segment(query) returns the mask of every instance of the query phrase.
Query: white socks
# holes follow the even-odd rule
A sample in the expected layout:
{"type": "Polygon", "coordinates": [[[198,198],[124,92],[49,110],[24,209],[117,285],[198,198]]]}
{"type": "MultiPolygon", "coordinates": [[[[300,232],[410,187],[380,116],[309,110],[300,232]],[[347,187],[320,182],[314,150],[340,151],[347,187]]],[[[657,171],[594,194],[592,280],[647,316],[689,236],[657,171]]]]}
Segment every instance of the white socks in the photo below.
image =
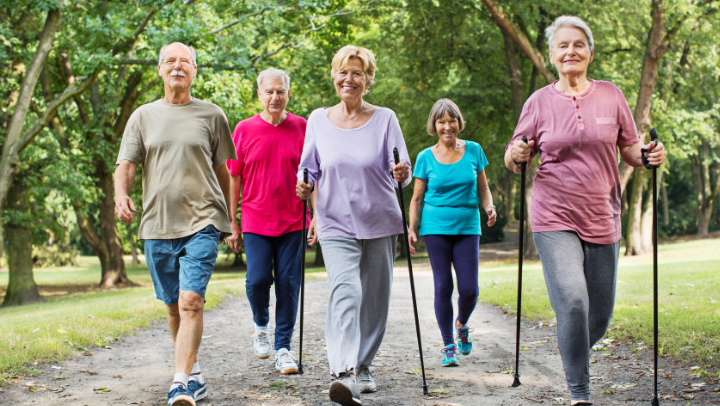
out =
{"type": "Polygon", "coordinates": [[[170,391],[174,390],[177,386],[183,385],[187,387],[189,381],[196,381],[202,385],[205,383],[204,379],[201,374],[200,364],[196,361],[193,365],[192,370],[190,376],[186,374],[182,373],[176,373],[173,380],[173,384],[171,386],[170,391]]]}
{"type": "Polygon", "coordinates": [[[188,375],[184,373],[177,373],[174,375],[174,379],[170,389],[170,391],[174,390],[176,388],[181,385],[187,387],[188,383],[188,375]]]}
{"type": "Polygon", "coordinates": [[[201,374],[201,370],[199,364],[199,362],[195,362],[193,365],[191,373],[189,380],[194,381],[196,381],[201,384],[201,385],[205,383],[203,376],[201,374]]]}

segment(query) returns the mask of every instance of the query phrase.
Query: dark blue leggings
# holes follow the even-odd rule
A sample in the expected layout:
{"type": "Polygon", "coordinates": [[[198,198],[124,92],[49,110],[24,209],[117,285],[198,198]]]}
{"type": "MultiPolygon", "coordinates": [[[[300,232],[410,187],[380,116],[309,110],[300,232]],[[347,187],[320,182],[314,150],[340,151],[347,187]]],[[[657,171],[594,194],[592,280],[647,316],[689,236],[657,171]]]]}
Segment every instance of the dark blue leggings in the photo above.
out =
{"type": "Polygon", "coordinates": [[[454,325],[452,299],[454,285],[453,281],[451,264],[454,266],[457,280],[458,292],[458,315],[457,320],[462,324],[466,324],[477,303],[479,291],[478,284],[479,249],[480,235],[425,235],[424,239],[433,272],[435,291],[434,307],[439,328],[445,345],[454,343],[454,325]]]}

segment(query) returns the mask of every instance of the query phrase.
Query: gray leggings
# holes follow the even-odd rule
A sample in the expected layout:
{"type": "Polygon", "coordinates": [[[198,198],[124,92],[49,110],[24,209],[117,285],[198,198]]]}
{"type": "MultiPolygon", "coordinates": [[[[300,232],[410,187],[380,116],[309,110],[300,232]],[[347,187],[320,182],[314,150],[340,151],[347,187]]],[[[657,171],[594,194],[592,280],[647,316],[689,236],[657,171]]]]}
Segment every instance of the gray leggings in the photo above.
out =
{"type": "Polygon", "coordinates": [[[542,264],[550,301],[557,318],[557,331],[559,348],[572,400],[590,399],[589,370],[589,357],[592,346],[599,341],[606,332],[613,314],[617,268],[619,252],[619,242],[607,245],[591,243],[581,240],[574,231],[533,232],[534,238],[542,264]]]}
{"type": "Polygon", "coordinates": [[[330,294],[326,318],[326,344],[331,372],[336,376],[354,370],[361,365],[370,366],[378,351],[383,339],[387,323],[390,300],[397,235],[373,239],[361,240],[351,238],[331,237],[320,240],[329,280],[330,294]]]}

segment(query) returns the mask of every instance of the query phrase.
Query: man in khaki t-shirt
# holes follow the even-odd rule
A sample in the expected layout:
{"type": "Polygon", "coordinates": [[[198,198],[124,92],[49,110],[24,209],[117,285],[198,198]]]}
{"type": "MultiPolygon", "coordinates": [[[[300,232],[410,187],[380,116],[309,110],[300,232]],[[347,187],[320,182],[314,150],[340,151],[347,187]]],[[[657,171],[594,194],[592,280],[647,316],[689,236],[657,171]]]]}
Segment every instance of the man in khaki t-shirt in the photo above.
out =
{"type": "Polygon", "coordinates": [[[137,165],[143,164],[143,210],[138,238],[145,240],[145,255],[158,299],[163,300],[168,310],[168,322],[175,344],[175,377],[168,396],[168,405],[182,406],[195,405],[195,401],[208,395],[197,361],[197,354],[203,332],[202,315],[206,288],[212,274],[218,254],[218,245],[222,234],[228,235],[232,233],[228,212],[230,193],[230,176],[225,161],[237,158],[227,119],[219,106],[190,97],[190,88],[197,69],[194,50],[181,43],[174,43],[161,48],[159,62],[159,72],[164,82],[165,95],[162,99],[142,106],[133,113],[127,124],[118,156],[115,174],[115,213],[122,222],[134,222],[135,205],[128,195],[133,185],[137,165]]]}

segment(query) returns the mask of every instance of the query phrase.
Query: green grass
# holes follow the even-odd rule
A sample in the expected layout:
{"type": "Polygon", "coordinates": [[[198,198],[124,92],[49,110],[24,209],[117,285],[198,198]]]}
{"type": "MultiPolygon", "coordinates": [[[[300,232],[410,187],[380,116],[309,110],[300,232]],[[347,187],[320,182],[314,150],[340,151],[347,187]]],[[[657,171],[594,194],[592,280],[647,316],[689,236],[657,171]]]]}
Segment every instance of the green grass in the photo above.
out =
{"type": "MultiPolygon", "coordinates": [[[[720,339],[720,239],[714,239],[663,245],[659,246],[659,258],[660,348],[662,353],[674,356],[682,361],[694,363],[706,367],[720,367],[720,339]]],[[[645,255],[638,257],[620,257],[615,312],[611,329],[607,335],[624,342],[637,344],[644,343],[648,348],[652,347],[653,298],[652,291],[652,255],[645,255]]],[[[484,302],[500,306],[513,315],[516,308],[517,264],[480,268],[480,299],[484,302]]],[[[555,317],[548,299],[540,262],[527,262],[523,268],[523,316],[537,320],[550,320],[555,317]]]]}
{"type": "MultiPolygon", "coordinates": [[[[0,384],[11,376],[31,374],[35,371],[31,368],[35,362],[56,362],[88,350],[92,352],[94,346],[113,346],[112,342],[123,336],[132,334],[138,329],[147,327],[153,322],[165,319],[166,311],[162,302],[156,299],[149,274],[146,265],[127,267],[128,277],[139,286],[126,288],[103,290],[96,289],[100,279],[99,264],[96,257],[80,257],[80,266],[59,268],[37,269],[33,272],[41,291],[50,293],[44,303],[12,307],[0,308],[0,384]]],[[[227,297],[244,291],[244,272],[225,271],[221,269],[213,274],[207,290],[205,310],[214,309],[227,297]]],[[[0,287],[7,287],[8,272],[0,272],[0,287]]],[[[306,268],[307,273],[323,272],[325,268],[306,268]]]]}

